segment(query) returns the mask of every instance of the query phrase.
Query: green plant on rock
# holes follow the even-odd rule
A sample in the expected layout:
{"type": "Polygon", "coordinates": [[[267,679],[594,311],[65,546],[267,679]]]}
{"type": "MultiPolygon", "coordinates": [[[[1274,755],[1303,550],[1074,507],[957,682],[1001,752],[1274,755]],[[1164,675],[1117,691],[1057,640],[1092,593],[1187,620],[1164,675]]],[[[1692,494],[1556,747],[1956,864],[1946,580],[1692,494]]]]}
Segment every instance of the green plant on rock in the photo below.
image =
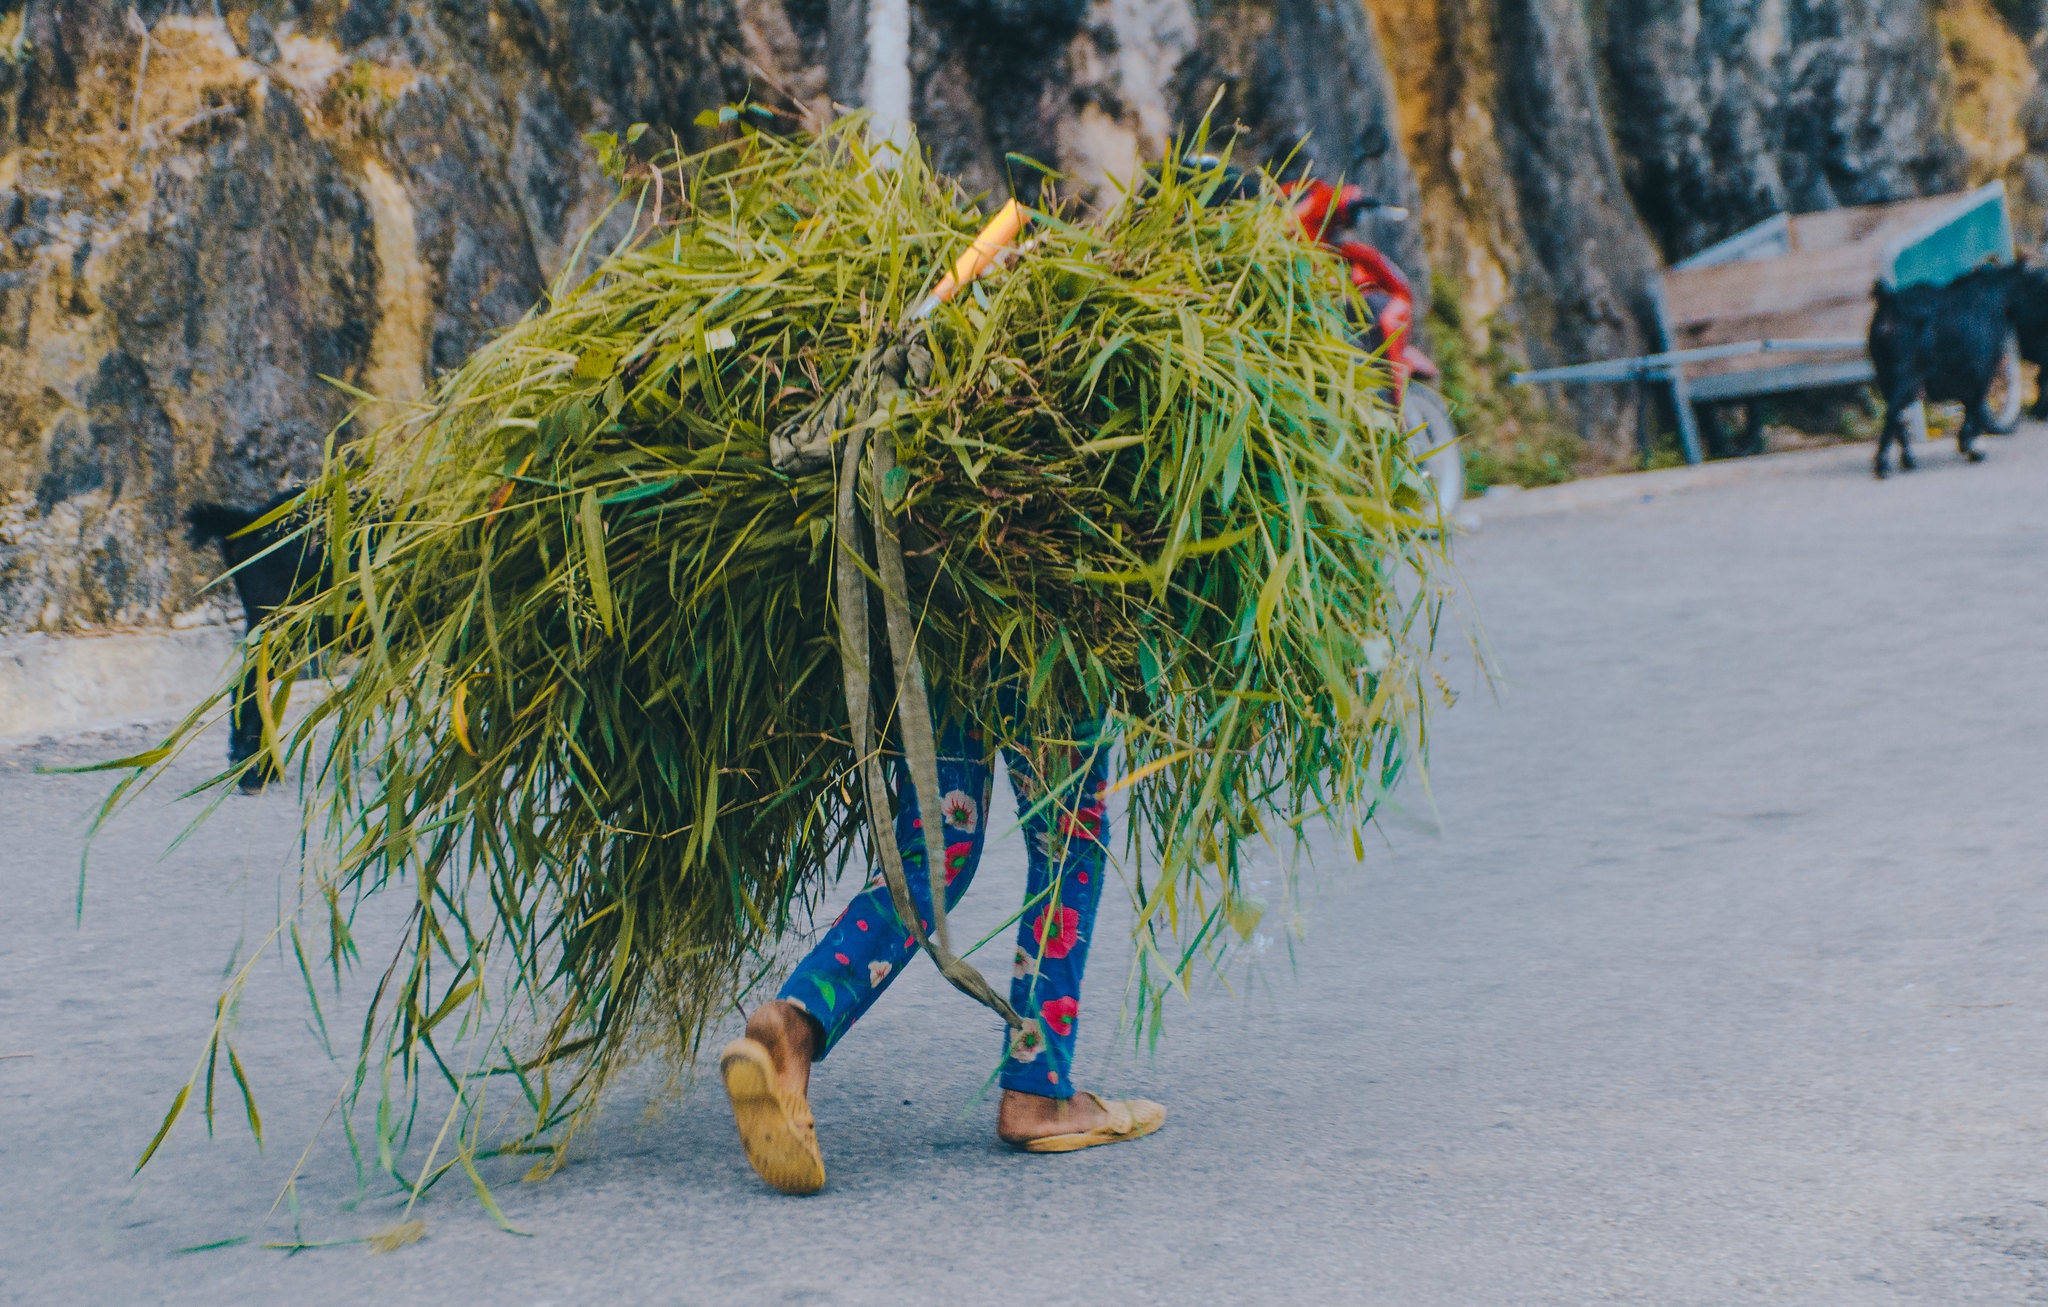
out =
{"type": "Polygon", "coordinates": [[[1495,483],[1528,486],[1553,484],[1573,479],[1585,454],[1584,442],[1555,415],[1534,390],[1511,386],[1507,379],[1521,365],[1500,343],[1506,334],[1483,322],[1486,347],[1475,349],[1454,279],[1439,271],[1431,277],[1430,317],[1432,354],[1442,372],[1439,388],[1452,404],[1463,439],[1468,489],[1476,493],[1495,483]]]}

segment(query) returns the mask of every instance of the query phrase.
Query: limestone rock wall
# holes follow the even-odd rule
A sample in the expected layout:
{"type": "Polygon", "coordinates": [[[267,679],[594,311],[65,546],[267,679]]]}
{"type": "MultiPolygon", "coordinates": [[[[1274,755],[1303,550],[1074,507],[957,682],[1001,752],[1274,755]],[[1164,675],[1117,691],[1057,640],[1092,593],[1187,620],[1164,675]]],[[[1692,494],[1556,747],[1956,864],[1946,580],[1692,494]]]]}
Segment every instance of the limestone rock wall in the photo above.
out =
{"type": "Polygon", "coordinates": [[[310,471],[353,403],[345,385],[402,401],[534,303],[610,196],[579,137],[592,127],[643,119],[687,126],[701,106],[745,94],[737,12],[715,5],[363,0],[193,12],[160,2],[136,10],[83,0],[34,0],[0,28],[0,633],[156,622],[189,605],[217,562],[183,545],[179,517],[197,499],[257,500],[310,471]]]}
{"type": "Polygon", "coordinates": [[[1675,259],[1780,211],[1803,212],[1935,192],[1963,184],[1967,155],[1952,122],[1954,81],[1934,12],[1921,0],[1614,0],[1607,12],[1606,49],[1616,102],[1628,108],[1614,118],[1631,188],[1647,224],[1675,259]]]}
{"type": "MultiPolygon", "coordinates": [[[[1243,125],[1236,156],[1277,169],[1306,169],[1325,176],[1343,175],[1383,201],[1420,213],[1421,195],[1416,175],[1402,146],[1395,89],[1370,12],[1350,0],[1217,0],[1201,18],[1199,43],[1180,70],[1179,110],[1182,121],[1197,121],[1213,103],[1218,124],[1243,125]]],[[[1428,255],[1419,222],[1375,221],[1370,239],[1397,260],[1420,287],[1428,287],[1428,255]]]]}
{"type": "MultiPolygon", "coordinates": [[[[1645,297],[1656,265],[1777,210],[1895,198],[2003,175],[2036,225],[2048,197],[2048,119],[2040,0],[1284,0],[219,0],[21,0],[0,10],[0,633],[157,623],[190,606],[213,562],[182,544],[179,515],[199,498],[253,500],[312,470],[361,391],[402,403],[537,301],[610,197],[580,138],[640,121],[693,143],[698,111],[751,94],[815,119],[862,102],[914,126],[940,167],[992,201],[1045,184],[1019,157],[1046,163],[1067,195],[1106,197],[1214,105],[1217,136],[1249,161],[1341,172],[1417,215],[1374,235],[1439,302],[1435,344],[1498,368],[1628,353],[1646,346],[1645,297]]],[[[1589,390],[1553,414],[1586,435],[1594,462],[1628,457],[1636,419],[1627,393],[1589,390]]]]}

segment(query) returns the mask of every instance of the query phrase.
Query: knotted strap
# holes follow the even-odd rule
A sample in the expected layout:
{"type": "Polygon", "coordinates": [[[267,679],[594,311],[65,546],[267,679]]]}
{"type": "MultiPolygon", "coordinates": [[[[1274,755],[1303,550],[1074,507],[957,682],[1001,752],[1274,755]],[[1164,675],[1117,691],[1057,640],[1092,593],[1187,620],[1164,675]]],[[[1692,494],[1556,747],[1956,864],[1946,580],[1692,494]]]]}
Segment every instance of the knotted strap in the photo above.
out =
{"type": "Polygon", "coordinates": [[[952,951],[946,906],[946,864],[943,819],[938,814],[937,748],[925,679],[915,647],[915,624],[906,600],[908,592],[897,516],[882,490],[896,465],[892,434],[886,427],[887,404],[912,366],[910,346],[894,345],[874,353],[873,388],[838,410],[837,416],[854,418],[841,443],[836,506],[835,585],[844,686],[854,744],[864,787],[871,836],[893,904],[915,939],[950,983],[1000,1015],[1010,1026],[1021,1029],[1025,1022],[979,972],[952,951]],[[870,493],[877,575],[881,584],[885,629],[895,675],[899,724],[912,782],[925,814],[922,830],[926,850],[932,925],[927,927],[914,902],[900,852],[887,823],[891,807],[874,724],[867,587],[862,554],[858,489],[864,449],[873,426],[870,493]]]}
{"type": "Polygon", "coordinates": [[[829,466],[838,445],[834,573],[845,696],[873,842],[896,912],[948,981],[1020,1030],[1027,1024],[978,971],[952,951],[946,904],[946,853],[938,789],[937,748],[926,684],[916,647],[898,520],[884,490],[896,465],[891,420],[894,396],[909,382],[925,383],[934,363],[921,339],[925,320],[939,304],[999,261],[1028,218],[1015,199],[1008,201],[900,327],[862,357],[843,385],[802,417],[770,434],[770,461],[779,470],[797,475],[829,466]],[[918,911],[888,822],[891,809],[874,722],[869,613],[858,494],[863,452],[872,431],[870,500],[877,576],[881,586],[886,637],[895,674],[898,719],[912,784],[925,810],[922,832],[926,851],[932,925],[927,926],[918,911]]]}

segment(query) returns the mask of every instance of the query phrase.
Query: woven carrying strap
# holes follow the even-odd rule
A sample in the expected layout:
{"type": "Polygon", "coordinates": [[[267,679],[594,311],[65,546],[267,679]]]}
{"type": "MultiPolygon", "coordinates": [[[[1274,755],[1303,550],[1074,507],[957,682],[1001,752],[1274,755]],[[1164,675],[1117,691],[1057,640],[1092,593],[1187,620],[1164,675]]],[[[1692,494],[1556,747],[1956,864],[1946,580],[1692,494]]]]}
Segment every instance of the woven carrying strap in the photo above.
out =
{"type": "Polygon", "coordinates": [[[879,349],[864,361],[851,384],[815,413],[795,446],[809,455],[822,442],[829,451],[833,431],[827,427],[820,442],[817,427],[846,423],[840,446],[835,523],[835,584],[845,697],[865,794],[871,836],[895,910],[947,980],[1021,1030],[1025,1022],[976,969],[952,951],[946,906],[946,859],[943,820],[935,813],[938,796],[937,746],[926,685],[915,643],[916,623],[910,610],[897,514],[888,504],[883,488],[896,467],[892,433],[885,426],[891,400],[924,351],[913,340],[879,349]],[[931,903],[930,927],[916,909],[900,852],[888,827],[891,807],[876,734],[870,659],[870,624],[858,489],[865,447],[871,445],[870,505],[886,636],[894,671],[899,728],[913,786],[926,815],[922,825],[931,903]]]}

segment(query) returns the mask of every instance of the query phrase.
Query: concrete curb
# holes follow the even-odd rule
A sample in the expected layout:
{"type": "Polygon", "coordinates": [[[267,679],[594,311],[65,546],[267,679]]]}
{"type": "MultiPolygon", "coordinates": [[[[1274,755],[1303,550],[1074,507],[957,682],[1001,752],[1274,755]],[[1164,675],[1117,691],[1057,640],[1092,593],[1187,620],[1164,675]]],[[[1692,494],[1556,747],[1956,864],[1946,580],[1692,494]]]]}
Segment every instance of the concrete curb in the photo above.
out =
{"type": "MultiPolygon", "coordinates": [[[[1481,524],[1557,512],[1649,502],[1692,491],[1762,480],[1801,476],[1869,476],[1874,444],[1855,442],[1809,450],[1723,460],[1700,465],[1609,475],[1533,489],[1494,488],[1466,506],[1481,524]]],[[[1958,457],[1952,440],[1940,439],[1914,445],[1916,458],[1936,460],[1958,457]]],[[[1983,437],[1986,447],[1994,451],[2005,437],[1983,437]]],[[[2016,435],[2031,434],[2037,424],[2024,424],[2016,435]]]]}
{"type": "Polygon", "coordinates": [[[29,743],[43,735],[64,734],[136,720],[177,715],[192,707],[215,687],[236,652],[236,633],[226,626],[210,625],[191,628],[133,631],[77,636],[23,635],[0,639],[0,748],[29,743]]]}
{"type": "Polygon", "coordinates": [[[1602,476],[1545,487],[1504,491],[1496,486],[1469,505],[1483,523],[1595,507],[1649,502],[1681,493],[1763,479],[1848,472],[1852,465],[1862,468],[1866,477],[1873,447],[1859,443],[1817,449],[1718,461],[1698,465],[1602,476]]]}

